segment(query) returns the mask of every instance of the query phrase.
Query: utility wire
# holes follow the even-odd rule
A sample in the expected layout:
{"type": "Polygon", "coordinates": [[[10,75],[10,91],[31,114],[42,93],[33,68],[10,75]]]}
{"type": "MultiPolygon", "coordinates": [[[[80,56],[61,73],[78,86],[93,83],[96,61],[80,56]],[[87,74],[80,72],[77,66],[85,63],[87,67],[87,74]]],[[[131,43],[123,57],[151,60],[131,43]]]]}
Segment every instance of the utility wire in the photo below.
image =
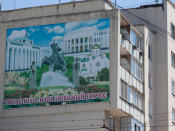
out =
{"type": "Polygon", "coordinates": [[[146,5],[150,4],[154,4],[155,2],[156,1],[151,1],[149,2],[144,2],[136,4],[129,5],[122,7],[125,9],[134,7],[142,5],[144,5],[148,4],[146,5]]]}
{"type": "MultiPolygon", "coordinates": [[[[166,31],[160,28],[154,24],[150,22],[135,14],[131,12],[127,9],[125,9],[119,5],[117,4],[116,3],[116,8],[119,7],[117,8],[121,9],[129,14],[130,14],[138,19],[142,21],[146,24],[147,24],[148,27],[150,27],[150,26],[154,28],[153,30],[157,30],[161,32],[164,36],[168,36],[167,35],[171,37],[171,33],[170,32],[166,32],[166,31]]],[[[115,5],[112,1],[110,2],[114,5],[115,5]]],[[[163,4],[162,5],[163,7],[163,4]]]]}

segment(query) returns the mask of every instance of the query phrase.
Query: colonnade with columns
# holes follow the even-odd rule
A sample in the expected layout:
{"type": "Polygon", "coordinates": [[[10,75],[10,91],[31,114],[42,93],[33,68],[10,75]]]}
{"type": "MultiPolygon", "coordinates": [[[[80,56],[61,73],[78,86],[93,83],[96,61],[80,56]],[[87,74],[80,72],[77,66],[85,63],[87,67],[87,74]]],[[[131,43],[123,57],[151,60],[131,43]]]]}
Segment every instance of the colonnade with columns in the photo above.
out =
{"type": "Polygon", "coordinates": [[[76,53],[87,52],[92,51],[93,46],[96,44],[100,46],[102,48],[109,48],[109,29],[105,29],[107,30],[99,31],[92,31],[82,32],[65,36],[64,39],[60,40],[61,42],[61,44],[62,52],[66,54],[71,54],[76,53]]]}
{"type": "Polygon", "coordinates": [[[40,65],[41,64],[40,61],[40,49],[38,47],[34,47],[31,45],[27,46],[19,45],[14,43],[12,44],[9,42],[7,46],[6,55],[6,70],[12,70],[29,69],[30,67],[30,66],[32,63],[34,61],[36,65],[40,65]]]}

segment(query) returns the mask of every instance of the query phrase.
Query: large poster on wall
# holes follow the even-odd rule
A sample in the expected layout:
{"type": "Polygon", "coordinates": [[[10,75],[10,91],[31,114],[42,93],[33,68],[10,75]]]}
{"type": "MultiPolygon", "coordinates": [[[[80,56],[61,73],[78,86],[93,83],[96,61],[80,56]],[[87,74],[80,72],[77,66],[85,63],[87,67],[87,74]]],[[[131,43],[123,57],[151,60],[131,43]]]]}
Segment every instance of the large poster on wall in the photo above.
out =
{"type": "Polygon", "coordinates": [[[109,93],[110,80],[109,78],[110,56],[109,38],[110,32],[110,18],[105,18],[103,19],[98,19],[86,21],[54,24],[19,28],[7,29],[7,36],[6,59],[4,91],[4,109],[12,108],[27,107],[40,106],[59,105],[83,103],[98,102],[108,102],[110,98],[109,93]]]}

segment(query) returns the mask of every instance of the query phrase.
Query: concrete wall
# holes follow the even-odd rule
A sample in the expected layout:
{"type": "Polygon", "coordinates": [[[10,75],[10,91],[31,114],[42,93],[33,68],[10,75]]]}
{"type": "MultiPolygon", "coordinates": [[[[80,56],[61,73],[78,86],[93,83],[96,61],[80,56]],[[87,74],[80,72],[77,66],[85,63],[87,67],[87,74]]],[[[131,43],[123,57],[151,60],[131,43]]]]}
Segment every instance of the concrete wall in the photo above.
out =
{"type": "Polygon", "coordinates": [[[28,131],[35,131],[68,130],[73,129],[71,130],[105,131],[105,129],[100,127],[104,126],[103,125],[103,121],[105,118],[105,110],[113,109],[117,109],[117,101],[119,98],[119,87],[119,79],[120,81],[119,70],[120,44],[119,33],[120,35],[120,13],[116,10],[106,11],[109,9],[111,9],[109,5],[105,3],[100,0],[88,0],[90,1],[76,3],[75,7],[71,4],[56,5],[16,10],[17,11],[8,11],[0,13],[0,49],[0,69],[1,73],[0,78],[0,125],[0,130],[5,131],[15,130],[28,131]],[[111,55],[110,66],[110,95],[111,99],[110,102],[102,103],[98,103],[80,104],[44,107],[34,107],[28,108],[12,109],[4,110],[3,107],[4,78],[5,62],[6,36],[6,29],[10,28],[31,26],[40,25],[52,24],[66,22],[79,21],[83,21],[91,19],[107,18],[111,17],[110,42],[111,55]]]}
{"type": "Polygon", "coordinates": [[[175,40],[170,36],[171,28],[171,24],[172,22],[175,26],[175,6],[171,6],[173,5],[169,2],[167,2],[167,27],[167,31],[169,35],[168,36],[168,95],[169,93],[168,98],[168,103],[169,103],[168,107],[169,123],[170,127],[169,125],[169,131],[174,131],[175,129],[175,127],[173,123],[172,122],[172,108],[175,108],[175,98],[172,94],[172,83],[171,85],[172,80],[175,80],[175,69],[171,67],[171,52],[174,52],[175,54],[175,40]]]}

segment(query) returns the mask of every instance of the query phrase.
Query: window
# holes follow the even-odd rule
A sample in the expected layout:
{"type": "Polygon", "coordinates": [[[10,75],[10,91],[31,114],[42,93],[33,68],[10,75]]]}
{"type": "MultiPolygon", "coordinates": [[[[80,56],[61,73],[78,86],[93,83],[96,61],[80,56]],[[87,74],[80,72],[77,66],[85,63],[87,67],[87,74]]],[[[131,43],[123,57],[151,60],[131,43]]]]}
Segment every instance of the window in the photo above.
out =
{"type": "Polygon", "coordinates": [[[80,43],[83,44],[83,38],[80,38],[80,43]]]}
{"type": "Polygon", "coordinates": [[[137,42],[137,37],[136,33],[132,30],[131,29],[130,38],[130,42],[134,45],[136,46],[137,42]]]}
{"type": "Polygon", "coordinates": [[[126,82],[125,84],[125,82],[121,80],[121,97],[129,102],[130,102],[130,88],[127,84],[126,82]]]}
{"type": "Polygon", "coordinates": [[[89,42],[92,42],[92,38],[93,39],[91,35],[89,38],[89,42]]]}
{"type": "Polygon", "coordinates": [[[74,39],[72,39],[72,44],[74,44],[74,39]]]}
{"type": "Polygon", "coordinates": [[[172,122],[175,123],[175,109],[173,107],[172,112],[172,122]]]}
{"type": "Polygon", "coordinates": [[[121,81],[121,97],[125,99],[126,101],[127,99],[127,84],[123,81],[121,81]]]}
{"type": "Polygon", "coordinates": [[[173,80],[172,79],[171,84],[172,93],[175,97],[175,81],[173,80]]]}
{"type": "Polygon", "coordinates": [[[143,81],[143,68],[142,64],[141,64],[138,62],[136,62],[138,61],[133,58],[131,58],[131,74],[135,76],[138,80],[143,81]]]}
{"type": "Polygon", "coordinates": [[[85,45],[85,51],[88,51],[88,45],[85,45]]]}
{"type": "Polygon", "coordinates": [[[81,45],[80,48],[80,52],[83,52],[83,45],[81,45]]]}
{"type": "Polygon", "coordinates": [[[137,94],[135,90],[132,90],[132,102],[136,107],[137,105],[137,94]]]}
{"type": "Polygon", "coordinates": [[[149,101],[149,116],[152,117],[152,102],[149,101]]]}
{"type": "Polygon", "coordinates": [[[135,131],[137,131],[137,124],[135,124],[135,131]]]}
{"type": "Polygon", "coordinates": [[[141,39],[138,35],[137,38],[137,46],[141,51],[142,49],[141,44],[142,46],[141,42],[142,43],[141,39]]]}
{"type": "Polygon", "coordinates": [[[138,131],[141,131],[141,127],[139,125],[138,127],[138,131]]]}
{"type": "Polygon", "coordinates": [[[76,42],[78,45],[79,41],[78,38],[76,38],[76,42]]]}
{"type": "Polygon", "coordinates": [[[137,103],[138,101],[138,105],[137,105],[139,109],[141,109],[142,111],[143,107],[143,103],[142,100],[143,102],[142,97],[139,93],[137,99],[138,99],[137,103]]]}
{"type": "Polygon", "coordinates": [[[152,61],[152,46],[149,46],[148,49],[148,56],[150,61],[152,61]]]}
{"type": "Polygon", "coordinates": [[[171,65],[174,69],[175,67],[175,55],[172,51],[171,53],[171,65]]]}
{"type": "Polygon", "coordinates": [[[149,88],[153,89],[152,88],[152,76],[153,75],[149,74],[149,88]]]}
{"type": "Polygon", "coordinates": [[[133,89],[130,88],[131,100],[129,101],[140,109],[143,110],[143,96],[133,89]]]}
{"type": "Polygon", "coordinates": [[[96,38],[94,38],[94,42],[96,42],[96,38]]]}
{"type": "Polygon", "coordinates": [[[133,45],[137,46],[138,49],[142,50],[142,42],[141,38],[137,33],[132,30],[131,29],[130,36],[130,41],[133,45]]]}
{"type": "Polygon", "coordinates": [[[85,37],[85,43],[89,42],[88,41],[88,37],[85,37]]]}
{"type": "Polygon", "coordinates": [[[172,22],[171,24],[171,36],[174,40],[175,38],[175,26],[172,22]]]}

